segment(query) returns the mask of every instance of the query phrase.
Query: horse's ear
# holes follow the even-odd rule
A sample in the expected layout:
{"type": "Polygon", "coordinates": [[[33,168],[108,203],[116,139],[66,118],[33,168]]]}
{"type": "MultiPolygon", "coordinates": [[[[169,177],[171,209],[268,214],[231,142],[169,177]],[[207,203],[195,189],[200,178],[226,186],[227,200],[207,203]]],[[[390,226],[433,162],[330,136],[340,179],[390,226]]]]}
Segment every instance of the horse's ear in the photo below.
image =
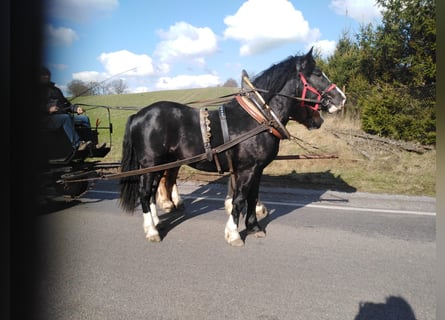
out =
{"type": "Polygon", "coordinates": [[[313,50],[313,45],[306,55],[306,57],[311,57],[312,59],[313,55],[313,52],[312,54],[313,50]]]}
{"type": "Polygon", "coordinates": [[[315,67],[315,61],[312,54],[313,48],[312,46],[311,48],[307,54],[302,57],[301,62],[300,60],[297,64],[297,73],[300,72],[302,72],[308,75],[312,73],[312,72],[315,67]]]}

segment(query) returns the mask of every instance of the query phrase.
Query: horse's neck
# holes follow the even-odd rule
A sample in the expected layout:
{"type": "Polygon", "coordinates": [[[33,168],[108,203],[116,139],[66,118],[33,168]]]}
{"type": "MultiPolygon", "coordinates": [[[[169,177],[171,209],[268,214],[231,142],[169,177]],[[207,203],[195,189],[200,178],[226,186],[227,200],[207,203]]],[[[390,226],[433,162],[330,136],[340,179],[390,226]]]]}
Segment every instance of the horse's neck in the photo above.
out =
{"type": "Polygon", "coordinates": [[[283,87],[279,91],[279,93],[273,96],[269,101],[269,105],[271,108],[277,115],[283,125],[286,125],[291,115],[293,110],[292,110],[295,106],[296,102],[293,98],[298,90],[300,85],[298,78],[292,78],[287,80],[283,87]]]}
{"type": "Polygon", "coordinates": [[[268,104],[273,111],[277,116],[280,121],[283,125],[286,125],[288,121],[291,114],[292,102],[294,100],[288,97],[278,95],[274,95],[270,100],[268,104]]]}

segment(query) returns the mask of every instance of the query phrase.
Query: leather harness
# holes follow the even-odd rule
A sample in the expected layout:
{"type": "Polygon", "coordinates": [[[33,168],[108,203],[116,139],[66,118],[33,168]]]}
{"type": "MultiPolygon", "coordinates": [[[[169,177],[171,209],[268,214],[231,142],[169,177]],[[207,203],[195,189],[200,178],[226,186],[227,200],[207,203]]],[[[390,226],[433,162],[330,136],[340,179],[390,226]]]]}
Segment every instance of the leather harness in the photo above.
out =
{"type": "Polygon", "coordinates": [[[237,94],[235,97],[237,101],[249,115],[251,115],[260,125],[239,136],[231,140],[229,134],[227,121],[224,104],[219,107],[219,116],[224,143],[221,145],[213,148],[210,143],[211,133],[211,124],[207,107],[200,108],[200,126],[205,152],[196,156],[146,168],[142,168],[129,171],[86,179],[79,180],[75,179],[68,179],[65,183],[89,180],[106,179],[104,180],[121,178],[153,172],[163,171],[171,168],[189,164],[200,161],[205,159],[209,161],[215,160],[218,172],[223,173],[218,156],[218,154],[224,152],[228,162],[232,183],[236,179],[233,167],[232,153],[231,148],[243,141],[248,139],[264,131],[268,131],[280,139],[290,138],[290,134],[284,126],[278,119],[272,109],[267,105],[258,91],[249,80],[247,74],[243,69],[242,83],[247,85],[250,89],[237,94]]]}
{"type": "MultiPolygon", "coordinates": [[[[246,112],[262,126],[267,126],[269,132],[279,139],[289,139],[290,135],[286,128],[281,123],[271,108],[267,105],[262,97],[251,83],[245,70],[243,70],[242,77],[242,88],[244,84],[248,86],[250,90],[240,93],[235,96],[236,100],[246,112]]],[[[207,160],[210,161],[215,160],[217,171],[221,174],[223,173],[217,153],[213,150],[210,142],[211,134],[210,120],[208,118],[208,108],[204,107],[200,109],[200,125],[204,148],[207,160]]],[[[219,116],[224,143],[227,144],[230,140],[224,104],[219,107],[219,116]]],[[[231,176],[234,180],[234,174],[231,149],[227,149],[224,153],[225,153],[228,163],[231,176]]]]}

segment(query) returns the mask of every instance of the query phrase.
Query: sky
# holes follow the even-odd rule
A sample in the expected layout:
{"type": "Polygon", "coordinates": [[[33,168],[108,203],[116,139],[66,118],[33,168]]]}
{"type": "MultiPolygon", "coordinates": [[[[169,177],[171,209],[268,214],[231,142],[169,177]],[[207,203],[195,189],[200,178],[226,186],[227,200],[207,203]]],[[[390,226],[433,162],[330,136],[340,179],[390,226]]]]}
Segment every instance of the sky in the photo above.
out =
{"type": "Polygon", "coordinates": [[[50,69],[53,81],[67,94],[66,86],[71,80],[93,81],[107,83],[120,78],[126,83],[128,93],[221,86],[229,79],[234,79],[239,83],[243,68],[252,76],[292,55],[305,54],[312,47],[324,57],[328,57],[334,50],[337,42],[345,32],[352,36],[358,32],[361,25],[369,23],[378,24],[381,18],[381,13],[374,0],[319,0],[315,1],[291,0],[144,0],[46,0],[44,22],[44,65],[50,69]]]}

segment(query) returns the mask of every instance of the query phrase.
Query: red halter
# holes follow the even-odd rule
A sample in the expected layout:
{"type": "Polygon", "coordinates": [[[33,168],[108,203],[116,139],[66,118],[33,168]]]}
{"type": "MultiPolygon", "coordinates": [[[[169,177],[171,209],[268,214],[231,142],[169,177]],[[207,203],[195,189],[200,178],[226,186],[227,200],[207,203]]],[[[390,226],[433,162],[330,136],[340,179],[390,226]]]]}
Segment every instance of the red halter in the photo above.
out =
{"type": "Polygon", "coordinates": [[[299,74],[300,78],[304,85],[301,98],[302,99],[301,104],[302,107],[306,106],[316,111],[318,111],[319,107],[319,105],[322,101],[322,96],[324,95],[335,88],[336,86],[335,84],[331,84],[327,89],[320,93],[320,92],[308,83],[301,71],[299,74]],[[319,102],[317,103],[313,106],[307,105],[305,105],[305,101],[307,89],[316,95],[317,95],[317,99],[315,99],[319,102]]]}

